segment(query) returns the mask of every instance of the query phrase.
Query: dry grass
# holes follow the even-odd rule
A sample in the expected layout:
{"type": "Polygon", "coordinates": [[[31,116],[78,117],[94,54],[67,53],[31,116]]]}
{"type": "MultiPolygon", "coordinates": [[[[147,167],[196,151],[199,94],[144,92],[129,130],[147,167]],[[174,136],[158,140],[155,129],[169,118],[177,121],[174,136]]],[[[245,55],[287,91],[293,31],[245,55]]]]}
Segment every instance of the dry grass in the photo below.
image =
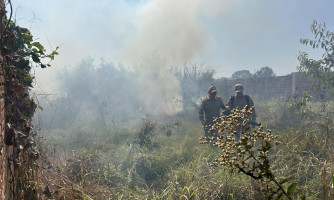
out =
{"type": "MultiPolygon", "coordinates": [[[[250,199],[267,199],[267,195],[257,190],[259,183],[227,167],[214,167],[210,166],[220,151],[207,145],[199,145],[198,137],[203,136],[203,131],[197,121],[183,121],[179,123],[180,118],[172,118],[159,121],[153,118],[129,125],[129,129],[119,127],[116,135],[114,127],[80,129],[80,131],[63,132],[62,137],[54,140],[52,144],[46,143],[43,148],[48,150],[43,155],[46,160],[41,159],[36,168],[40,172],[37,181],[41,199],[53,198],[58,199],[250,199]],[[151,145],[144,146],[154,141],[159,142],[159,148],[151,148],[151,145]],[[147,140],[141,146],[139,137],[143,137],[147,140]],[[94,137],[90,137],[91,130],[95,130],[94,137]],[[150,128],[150,133],[145,135],[146,128],[150,128]],[[68,150],[61,151],[61,147],[68,150]]],[[[302,118],[294,113],[289,113],[284,109],[284,105],[280,105],[275,102],[269,102],[258,107],[277,106],[270,109],[274,117],[267,117],[267,112],[263,117],[259,112],[259,119],[269,119],[261,122],[273,127],[272,133],[278,137],[282,144],[269,151],[273,171],[279,180],[290,177],[299,184],[292,198],[321,199],[333,199],[333,163],[331,157],[326,159],[326,155],[331,155],[333,143],[332,132],[333,123],[319,113],[302,118]],[[272,119],[278,119],[280,114],[291,117],[276,122],[272,119]],[[294,126],[281,126],[285,123],[294,124],[294,126]],[[327,140],[327,148],[324,147],[327,140]]]]}

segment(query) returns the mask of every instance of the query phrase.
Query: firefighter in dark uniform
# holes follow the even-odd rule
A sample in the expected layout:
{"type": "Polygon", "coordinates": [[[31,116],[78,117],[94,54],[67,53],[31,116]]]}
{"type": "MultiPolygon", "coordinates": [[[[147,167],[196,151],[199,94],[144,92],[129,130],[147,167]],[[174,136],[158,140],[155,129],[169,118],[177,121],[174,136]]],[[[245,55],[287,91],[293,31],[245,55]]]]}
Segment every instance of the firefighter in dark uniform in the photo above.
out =
{"type": "MultiPolygon", "coordinates": [[[[233,110],[235,108],[243,109],[247,104],[249,108],[250,108],[254,106],[254,103],[252,99],[249,95],[245,95],[243,94],[244,88],[242,84],[236,84],[234,88],[235,90],[235,94],[231,96],[226,106],[229,110],[233,110]]],[[[252,115],[250,119],[251,120],[255,122],[256,122],[256,117],[255,106],[252,112],[252,115]]],[[[240,136],[240,127],[237,127],[237,134],[235,138],[237,140],[239,140],[240,136]]]]}
{"type": "MultiPolygon", "coordinates": [[[[235,87],[235,95],[231,96],[226,106],[229,110],[231,110],[238,107],[240,110],[244,108],[247,104],[250,108],[254,106],[254,103],[252,99],[249,95],[245,95],[243,94],[244,88],[242,84],[236,84],[235,87]]],[[[252,112],[252,115],[251,120],[256,121],[256,116],[255,107],[252,112]]]]}
{"type": "Polygon", "coordinates": [[[221,109],[226,111],[226,109],[221,98],[221,97],[216,96],[217,92],[216,87],[214,86],[210,86],[208,90],[208,96],[204,98],[201,102],[199,110],[199,118],[204,128],[205,133],[205,137],[213,137],[211,136],[217,137],[216,133],[210,132],[209,131],[210,126],[214,125],[213,119],[217,117],[220,117],[221,111],[221,109]]]}

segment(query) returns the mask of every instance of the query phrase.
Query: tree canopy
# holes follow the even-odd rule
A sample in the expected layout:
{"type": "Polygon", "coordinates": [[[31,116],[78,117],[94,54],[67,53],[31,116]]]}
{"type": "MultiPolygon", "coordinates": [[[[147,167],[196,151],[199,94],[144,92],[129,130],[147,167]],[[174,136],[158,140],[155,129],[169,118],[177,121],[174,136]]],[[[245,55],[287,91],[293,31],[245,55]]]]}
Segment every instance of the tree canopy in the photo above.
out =
{"type": "Polygon", "coordinates": [[[243,70],[237,71],[232,74],[232,78],[235,79],[246,79],[254,77],[259,78],[268,77],[272,77],[276,76],[274,72],[273,73],[273,69],[267,66],[265,67],[263,67],[255,72],[254,74],[250,73],[249,70],[243,70]]]}
{"type": "Polygon", "coordinates": [[[254,73],[254,77],[272,77],[276,76],[272,69],[273,68],[271,68],[267,66],[263,67],[254,73]]]}
{"type": "Polygon", "coordinates": [[[232,78],[235,79],[246,79],[252,77],[252,75],[249,70],[239,70],[241,71],[237,71],[232,74],[232,78]]]}

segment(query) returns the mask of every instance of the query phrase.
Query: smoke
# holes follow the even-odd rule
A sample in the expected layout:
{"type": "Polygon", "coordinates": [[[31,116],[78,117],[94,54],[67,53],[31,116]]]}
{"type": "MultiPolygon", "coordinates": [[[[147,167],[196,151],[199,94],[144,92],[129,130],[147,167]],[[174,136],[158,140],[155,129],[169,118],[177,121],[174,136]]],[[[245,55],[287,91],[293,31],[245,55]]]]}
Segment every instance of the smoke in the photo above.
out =
{"type": "MultiPolygon", "coordinates": [[[[116,37],[111,34],[107,40],[104,35],[108,35],[107,27],[111,30],[119,28],[116,32],[123,33],[124,25],[119,27],[120,21],[116,25],[112,22],[107,26],[93,27],[97,25],[92,23],[92,30],[84,32],[88,38],[94,38],[89,35],[93,30],[98,30],[102,34],[89,41],[99,47],[104,44],[103,48],[93,49],[93,58],[97,54],[109,60],[116,60],[105,55],[117,56],[117,60],[124,65],[116,65],[102,60],[100,64],[94,59],[85,59],[75,67],[69,67],[61,70],[56,79],[59,83],[59,90],[66,94],[53,102],[57,112],[56,116],[47,113],[44,105],[43,114],[49,116],[52,125],[56,127],[71,127],[75,124],[89,124],[89,122],[97,122],[101,124],[107,124],[135,119],[145,114],[166,115],[172,115],[180,111],[185,102],[181,97],[188,93],[188,87],[182,87],[172,68],[180,65],[184,66],[184,63],[192,60],[205,51],[209,41],[209,36],[203,20],[207,17],[213,17],[221,12],[221,1],[213,0],[206,1],[202,0],[185,1],[167,0],[153,0],[138,4],[134,7],[132,26],[128,26],[129,22],[125,19],[129,32],[122,37],[116,37]],[[118,55],[110,51],[112,44],[120,50],[118,55]],[[117,43],[112,42],[117,38],[117,43]]],[[[86,47],[82,46],[79,52],[74,51],[68,53],[69,57],[73,54],[80,54],[93,44],[86,47]]],[[[190,84],[189,88],[196,88],[195,84],[190,84]]],[[[54,108],[50,109],[49,113],[54,113],[54,108]]],[[[79,44],[87,45],[84,41],[79,44]]],[[[186,98],[192,99],[195,95],[186,98]]],[[[44,121],[48,116],[43,116],[44,121]]],[[[82,38],[82,34],[76,36],[82,38]]],[[[90,24],[88,20],[85,24],[90,24]]]]}
{"type": "Polygon", "coordinates": [[[122,55],[129,65],[135,66],[134,69],[138,75],[136,80],[138,83],[141,96],[144,100],[145,106],[151,108],[151,111],[156,114],[166,114],[171,115],[181,110],[180,83],[172,72],[171,68],[184,63],[199,55],[204,51],[208,41],[208,36],[206,32],[204,24],[200,19],[206,16],[211,17],[220,13],[221,1],[213,0],[209,1],[199,0],[186,0],[182,1],[176,0],[154,0],[138,6],[136,14],[136,20],[133,22],[136,29],[135,34],[130,36],[124,44],[122,51],[122,55]],[[214,8],[212,13],[207,11],[214,8]]]}

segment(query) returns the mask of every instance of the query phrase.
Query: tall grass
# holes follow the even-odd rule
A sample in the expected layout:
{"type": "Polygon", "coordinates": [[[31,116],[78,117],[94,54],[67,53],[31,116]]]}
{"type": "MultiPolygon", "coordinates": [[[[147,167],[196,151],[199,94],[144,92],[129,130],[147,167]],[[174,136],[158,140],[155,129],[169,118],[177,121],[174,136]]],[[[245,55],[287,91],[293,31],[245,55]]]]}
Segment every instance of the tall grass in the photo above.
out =
{"type": "MultiPolygon", "coordinates": [[[[266,194],[258,190],[259,183],[244,175],[225,166],[214,167],[210,165],[219,154],[219,150],[208,145],[199,145],[199,138],[205,134],[196,118],[197,112],[188,110],[184,113],[180,113],[176,116],[167,118],[160,118],[150,117],[143,120],[133,121],[123,124],[100,126],[88,125],[66,130],[54,130],[48,133],[48,142],[44,148],[46,162],[41,162],[40,167],[43,172],[39,184],[43,192],[47,186],[53,199],[121,199],[267,199],[266,194]],[[145,132],[150,125],[150,133],[145,132]]],[[[299,112],[287,109],[287,102],[282,99],[275,99],[268,101],[261,101],[256,103],[259,122],[263,124],[265,129],[270,128],[273,134],[277,135],[282,144],[270,151],[272,167],[279,179],[291,178],[299,184],[292,198],[321,199],[333,199],[333,165],[331,155],[333,155],[333,125],[331,113],[322,111],[320,103],[308,102],[306,115],[301,116],[299,112]]],[[[329,102],[327,108],[333,107],[333,102],[329,102]]]]}

